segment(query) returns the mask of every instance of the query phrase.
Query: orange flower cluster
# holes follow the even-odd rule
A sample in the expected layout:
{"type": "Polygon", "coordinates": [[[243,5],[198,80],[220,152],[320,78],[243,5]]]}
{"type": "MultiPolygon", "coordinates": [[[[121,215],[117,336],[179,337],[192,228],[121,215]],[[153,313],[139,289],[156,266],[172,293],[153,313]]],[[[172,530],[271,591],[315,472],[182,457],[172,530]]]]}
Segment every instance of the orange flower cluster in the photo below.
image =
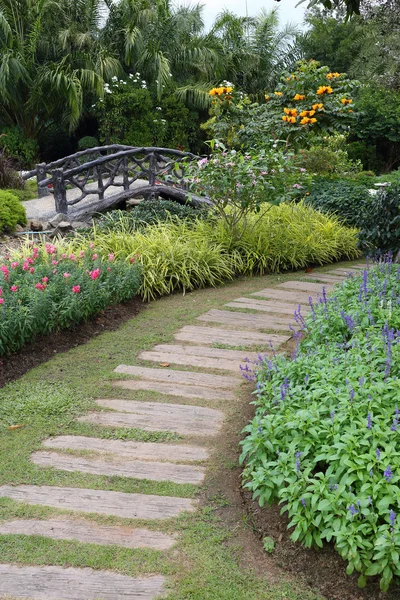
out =
{"type": "Polygon", "coordinates": [[[232,93],[233,88],[231,87],[221,87],[217,88],[214,88],[210,90],[209,95],[214,96],[220,96],[224,94],[230,94],[231,91],[232,93]]]}
{"type": "Polygon", "coordinates": [[[288,116],[284,115],[283,117],[282,115],[282,120],[285,122],[293,124],[297,123],[296,122],[296,117],[294,116],[288,116]]]}
{"type": "Polygon", "coordinates": [[[297,109],[284,108],[284,113],[287,115],[296,117],[298,114],[297,109]]]}
{"type": "Polygon", "coordinates": [[[317,120],[318,119],[314,118],[303,117],[300,122],[300,124],[304,125],[307,124],[313,124],[317,122],[317,120]]]}
{"type": "Polygon", "coordinates": [[[316,111],[317,110],[319,110],[324,111],[325,109],[324,110],[324,105],[321,103],[317,103],[312,106],[312,109],[316,111]]]}
{"type": "Polygon", "coordinates": [[[334,91],[333,90],[331,86],[320,86],[317,91],[317,95],[321,95],[325,93],[330,94],[334,91]]]}
{"type": "Polygon", "coordinates": [[[352,99],[349,99],[343,98],[342,97],[341,102],[343,105],[347,105],[352,103],[352,99]]]}
{"type": "Polygon", "coordinates": [[[300,114],[301,117],[311,117],[315,114],[315,110],[303,110],[300,114]]]}
{"type": "Polygon", "coordinates": [[[340,73],[336,72],[332,73],[328,73],[326,76],[329,80],[333,80],[332,79],[340,77],[340,73]]]}
{"type": "Polygon", "coordinates": [[[269,95],[265,94],[264,98],[265,96],[265,100],[269,100],[271,97],[269,95]]]}
{"type": "Polygon", "coordinates": [[[283,93],[278,91],[275,91],[274,94],[280,97],[281,95],[282,97],[283,93]]]}
{"type": "Polygon", "coordinates": [[[294,98],[292,99],[296,101],[301,101],[305,99],[305,95],[301,94],[296,94],[294,98]]]}

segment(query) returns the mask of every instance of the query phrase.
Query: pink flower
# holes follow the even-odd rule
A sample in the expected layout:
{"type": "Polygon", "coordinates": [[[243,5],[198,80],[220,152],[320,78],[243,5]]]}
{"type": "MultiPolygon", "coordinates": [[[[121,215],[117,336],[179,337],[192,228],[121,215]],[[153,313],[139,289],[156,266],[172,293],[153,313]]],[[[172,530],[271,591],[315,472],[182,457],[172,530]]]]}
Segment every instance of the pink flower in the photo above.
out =
{"type": "Polygon", "coordinates": [[[3,293],[3,290],[0,286],[0,297],[1,297],[3,293]]]}
{"type": "Polygon", "coordinates": [[[80,293],[81,290],[80,285],[75,285],[77,286],[72,286],[72,292],[76,294],[79,293],[80,293]]]}
{"type": "Polygon", "coordinates": [[[19,262],[12,262],[11,264],[11,268],[14,269],[15,269],[19,266],[19,262]]]}
{"type": "Polygon", "coordinates": [[[90,249],[93,249],[94,248],[94,244],[92,241],[90,244],[90,249]]]}
{"type": "Polygon", "coordinates": [[[71,253],[68,258],[71,260],[74,260],[72,261],[76,260],[75,255],[72,253],[71,253]]]}
{"type": "Polygon", "coordinates": [[[53,274],[57,274],[58,270],[57,272],[57,269],[54,269],[53,272],[53,274]]]}
{"type": "Polygon", "coordinates": [[[44,291],[46,286],[45,285],[41,283],[37,283],[35,286],[35,288],[40,290],[43,291],[44,291]]]}
{"type": "Polygon", "coordinates": [[[3,272],[4,278],[7,282],[9,275],[9,270],[6,265],[2,265],[0,268],[1,271],[3,272]]]}
{"type": "Polygon", "coordinates": [[[4,298],[0,298],[0,305],[4,304],[5,301],[4,298]]]}
{"type": "Polygon", "coordinates": [[[35,271],[34,267],[31,267],[29,270],[32,275],[35,271]]]}
{"type": "Polygon", "coordinates": [[[55,246],[51,244],[46,244],[45,249],[47,253],[47,254],[51,255],[56,253],[57,251],[56,246],[55,246]]]}
{"type": "Polygon", "coordinates": [[[303,173],[307,171],[305,168],[300,168],[300,172],[303,173]]]}
{"type": "Polygon", "coordinates": [[[302,187],[301,185],[296,183],[295,185],[294,183],[292,187],[297,189],[301,189],[302,187]]]}
{"type": "Polygon", "coordinates": [[[19,291],[18,290],[18,286],[14,285],[10,287],[10,291],[15,292],[19,291]]]}
{"type": "Polygon", "coordinates": [[[38,247],[34,247],[33,250],[33,254],[34,258],[37,258],[39,251],[38,247]]]}
{"type": "Polygon", "coordinates": [[[69,278],[70,276],[70,274],[66,272],[64,274],[64,278],[69,278]]]}
{"type": "Polygon", "coordinates": [[[43,283],[47,283],[49,279],[47,278],[49,277],[43,277],[42,280],[43,283]]]}
{"type": "Polygon", "coordinates": [[[109,267],[107,267],[107,271],[111,271],[111,268],[109,267]]]}
{"type": "Polygon", "coordinates": [[[80,251],[80,255],[79,253],[80,258],[83,258],[85,255],[84,251],[80,251]]]}
{"type": "Polygon", "coordinates": [[[98,258],[98,254],[94,253],[96,254],[93,254],[92,259],[95,260],[98,258]]]}
{"type": "Polygon", "coordinates": [[[89,274],[92,280],[96,280],[100,275],[100,269],[96,269],[94,270],[89,272],[89,274]]]}
{"type": "Polygon", "coordinates": [[[23,264],[23,268],[22,266],[23,271],[27,271],[29,268],[29,262],[25,261],[23,264]]]}
{"type": "Polygon", "coordinates": [[[62,259],[65,259],[67,256],[64,252],[61,256],[62,259]]]}
{"type": "Polygon", "coordinates": [[[59,264],[59,261],[55,260],[52,260],[52,265],[53,265],[55,266],[59,264]]]}
{"type": "Polygon", "coordinates": [[[108,258],[110,262],[114,261],[115,257],[114,253],[110,253],[109,255],[108,253],[108,258]]]}

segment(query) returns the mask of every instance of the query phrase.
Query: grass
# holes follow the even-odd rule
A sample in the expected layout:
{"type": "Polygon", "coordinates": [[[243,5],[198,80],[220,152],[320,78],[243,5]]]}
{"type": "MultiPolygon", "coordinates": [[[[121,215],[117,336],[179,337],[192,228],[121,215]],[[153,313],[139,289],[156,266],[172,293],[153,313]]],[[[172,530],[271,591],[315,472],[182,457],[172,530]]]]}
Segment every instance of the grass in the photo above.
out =
{"type": "MultiPolygon", "coordinates": [[[[288,279],[290,275],[241,279],[221,288],[165,297],[150,304],[147,309],[125,324],[117,331],[104,333],[32,370],[19,380],[0,389],[0,484],[36,484],[99,488],[103,489],[189,497],[201,495],[202,507],[199,511],[163,522],[146,522],[94,515],[84,515],[96,522],[125,525],[132,523],[179,535],[178,544],[169,551],[161,553],[144,549],[108,548],[64,540],[51,540],[35,536],[0,536],[0,561],[22,564],[46,564],[113,569],[128,575],[157,572],[169,575],[170,586],[168,600],[306,600],[323,600],[321,596],[300,585],[289,581],[270,583],[266,573],[258,574],[256,569],[244,565],[243,536],[249,535],[242,515],[235,515],[234,526],[224,523],[224,511],[232,509],[215,494],[212,479],[236,464],[236,438],[232,444],[233,454],[225,454],[225,432],[220,441],[185,438],[185,442],[210,443],[214,456],[205,485],[199,492],[195,486],[73,473],[35,466],[29,461],[30,453],[40,448],[41,440],[50,436],[70,434],[95,436],[105,438],[178,443],[183,439],[175,434],[101,427],[75,421],[77,416],[98,408],[93,399],[101,397],[149,398],[149,394],[112,388],[111,383],[117,377],[113,371],[118,364],[145,364],[136,357],[141,350],[150,349],[154,344],[173,341],[173,335],[181,326],[193,324],[204,325],[195,318],[211,308],[220,308],[225,302],[288,279]],[[9,431],[8,426],[22,424],[22,428],[9,431]]],[[[45,518],[66,512],[45,507],[23,505],[6,498],[0,498],[0,521],[15,518],[45,518]]],[[[219,408],[224,405],[228,424],[234,420],[237,437],[237,422],[245,423],[243,395],[248,395],[244,386],[243,391],[229,406],[217,402],[210,405],[219,408]]],[[[193,403],[187,399],[151,394],[151,399],[157,398],[166,402],[193,403]]]]}

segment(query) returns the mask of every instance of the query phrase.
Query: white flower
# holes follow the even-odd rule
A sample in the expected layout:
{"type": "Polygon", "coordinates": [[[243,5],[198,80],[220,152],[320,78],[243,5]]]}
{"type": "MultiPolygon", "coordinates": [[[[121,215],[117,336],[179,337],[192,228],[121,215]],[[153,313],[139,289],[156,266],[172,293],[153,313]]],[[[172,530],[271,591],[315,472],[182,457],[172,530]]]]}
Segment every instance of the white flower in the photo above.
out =
{"type": "Polygon", "coordinates": [[[142,82],[142,84],[146,84],[146,80],[142,80],[141,84],[142,82]]]}
{"type": "Polygon", "coordinates": [[[161,122],[166,123],[167,121],[165,119],[161,119],[161,122]]]}
{"type": "Polygon", "coordinates": [[[115,76],[113,76],[112,79],[112,81],[118,81],[118,78],[115,76]]]}
{"type": "Polygon", "coordinates": [[[156,110],[162,110],[162,108],[158,106],[157,108],[156,106],[156,110]]]}
{"type": "Polygon", "coordinates": [[[112,94],[112,91],[111,90],[107,88],[106,90],[105,88],[105,92],[109,94],[112,94]]]}
{"type": "Polygon", "coordinates": [[[145,85],[141,85],[142,88],[145,89],[148,87],[144,84],[145,85]]]}
{"type": "Polygon", "coordinates": [[[173,76],[170,72],[169,75],[169,77],[172,77],[173,76]]]}
{"type": "Polygon", "coordinates": [[[122,80],[119,80],[119,83],[123,83],[121,84],[126,83],[122,80]]]}
{"type": "Polygon", "coordinates": [[[129,78],[133,79],[131,78],[133,78],[133,74],[129,74],[129,78]]]}
{"type": "Polygon", "coordinates": [[[132,81],[136,83],[136,82],[139,80],[135,79],[132,81]]]}
{"type": "Polygon", "coordinates": [[[135,75],[136,77],[140,77],[140,73],[138,71],[135,75]]]}

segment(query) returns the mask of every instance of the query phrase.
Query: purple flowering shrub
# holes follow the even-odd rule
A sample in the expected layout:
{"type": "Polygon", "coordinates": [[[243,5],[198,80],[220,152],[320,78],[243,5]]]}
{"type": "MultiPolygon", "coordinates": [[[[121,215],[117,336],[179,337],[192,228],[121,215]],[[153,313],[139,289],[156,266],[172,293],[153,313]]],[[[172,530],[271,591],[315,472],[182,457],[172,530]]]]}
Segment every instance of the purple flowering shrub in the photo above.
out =
{"type": "Polygon", "coordinates": [[[245,464],[244,483],[261,505],[278,502],[289,517],[289,527],[293,528],[292,539],[301,541],[306,547],[332,542],[342,558],[348,562],[347,573],[359,572],[359,586],[366,586],[368,576],[380,576],[381,590],[386,591],[394,577],[400,577],[400,270],[390,259],[357,276],[350,277],[327,299],[325,292],[304,322],[297,312],[297,322],[303,325],[304,336],[299,339],[295,355],[290,359],[280,355],[271,360],[264,358],[256,368],[256,416],[247,427],[241,460],[245,464]]]}

